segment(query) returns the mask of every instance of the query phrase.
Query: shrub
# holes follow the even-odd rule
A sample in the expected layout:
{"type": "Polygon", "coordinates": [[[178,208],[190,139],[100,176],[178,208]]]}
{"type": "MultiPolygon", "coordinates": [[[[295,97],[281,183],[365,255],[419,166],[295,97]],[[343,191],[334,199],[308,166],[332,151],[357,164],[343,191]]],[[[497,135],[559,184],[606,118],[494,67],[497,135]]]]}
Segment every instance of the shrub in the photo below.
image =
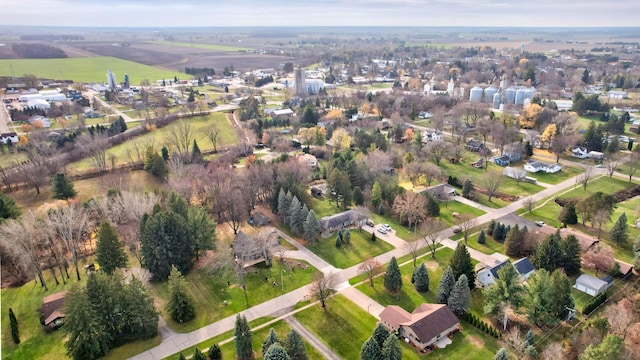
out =
{"type": "Polygon", "coordinates": [[[607,293],[602,293],[597,296],[590,302],[584,307],[582,312],[584,315],[588,315],[593,312],[596,308],[606,301],[608,297],[607,293]]]}

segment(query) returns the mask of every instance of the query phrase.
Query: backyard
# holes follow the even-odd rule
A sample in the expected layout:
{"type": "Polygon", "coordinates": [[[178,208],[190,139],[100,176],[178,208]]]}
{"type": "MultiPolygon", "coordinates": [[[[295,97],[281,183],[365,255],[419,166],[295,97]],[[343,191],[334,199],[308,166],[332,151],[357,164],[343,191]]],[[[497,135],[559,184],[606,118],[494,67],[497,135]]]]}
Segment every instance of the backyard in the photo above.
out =
{"type": "Polygon", "coordinates": [[[375,242],[371,241],[371,235],[365,231],[360,231],[354,229],[350,231],[351,238],[349,243],[343,243],[341,247],[336,247],[335,242],[336,235],[334,234],[327,238],[321,239],[314,244],[306,246],[313,252],[337,268],[347,268],[357,264],[363,261],[369,257],[374,257],[389,251],[393,249],[393,246],[378,238],[375,242]]]}

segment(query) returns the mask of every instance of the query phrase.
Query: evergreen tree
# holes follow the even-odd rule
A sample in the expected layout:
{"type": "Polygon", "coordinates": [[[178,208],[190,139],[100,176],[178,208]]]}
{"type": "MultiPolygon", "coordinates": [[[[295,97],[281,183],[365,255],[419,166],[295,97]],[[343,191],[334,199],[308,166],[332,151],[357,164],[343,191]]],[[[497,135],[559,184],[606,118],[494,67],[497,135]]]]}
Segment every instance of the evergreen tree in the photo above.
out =
{"type": "Polygon", "coordinates": [[[493,219],[492,219],[487,227],[487,235],[492,236],[496,225],[496,221],[493,219]]]}
{"type": "Polygon", "coordinates": [[[529,141],[526,141],[525,144],[525,154],[528,158],[529,157],[533,156],[533,147],[529,141]]]}
{"type": "Polygon", "coordinates": [[[95,310],[90,303],[88,294],[77,284],[70,289],[65,298],[64,308],[65,318],[65,324],[62,328],[67,337],[65,344],[68,356],[75,360],[87,360],[98,359],[108,352],[110,340],[106,328],[97,316],[95,310]]]}
{"type": "Polygon", "coordinates": [[[414,274],[412,278],[416,291],[421,292],[429,292],[429,277],[428,270],[423,263],[414,270],[414,274]]]}
{"type": "Polygon", "coordinates": [[[253,360],[252,339],[252,335],[249,326],[245,317],[241,315],[237,315],[236,320],[234,333],[235,339],[235,344],[236,356],[238,360],[253,360]]]}
{"type": "Polygon", "coordinates": [[[373,208],[379,208],[382,204],[382,188],[379,182],[375,181],[372,188],[371,195],[371,201],[373,208]]]}
{"type": "Polygon", "coordinates": [[[199,147],[196,140],[194,138],[193,143],[191,157],[191,163],[198,164],[202,163],[204,160],[203,156],[199,147]]]}
{"type": "Polygon", "coordinates": [[[187,322],[191,320],[195,317],[195,309],[194,300],[189,291],[186,281],[178,269],[174,266],[172,266],[169,278],[169,285],[170,297],[166,307],[169,314],[172,320],[179,323],[187,322]]]}
{"type": "Polygon", "coordinates": [[[514,266],[506,265],[499,269],[497,278],[494,283],[484,290],[485,299],[484,306],[484,311],[486,314],[497,315],[502,311],[502,318],[498,320],[503,323],[505,330],[507,325],[508,308],[518,309],[523,303],[524,288],[518,283],[519,275],[514,266]]]}
{"type": "Polygon", "coordinates": [[[506,255],[513,257],[521,256],[522,252],[523,240],[523,235],[520,230],[517,223],[509,232],[504,243],[505,251],[506,255]]]}
{"type": "Polygon", "coordinates": [[[384,286],[386,290],[392,293],[396,293],[400,291],[402,287],[402,278],[400,270],[396,258],[393,256],[386,270],[384,277],[384,286]]]}
{"type": "Polygon", "coordinates": [[[97,236],[96,247],[97,262],[105,273],[110,274],[118,268],[126,267],[128,259],[124,248],[124,244],[119,240],[115,231],[108,221],[103,221],[100,225],[97,236]]]}
{"type": "Polygon", "coordinates": [[[200,207],[192,206],[188,206],[187,213],[187,224],[189,236],[193,245],[195,245],[195,250],[196,262],[199,258],[200,251],[215,250],[216,230],[216,224],[206,210],[200,207]]]}
{"type": "Polygon", "coordinates": [[[524,342],[528,345],[534,345],[535,343],[534,338],[534,334],[532,330],[530,328],[525,334],[524,338],[524,342]]]}
{"type": "Polygon", "coordinates": [[[297,234],[298,233],[300,229],[298,229],[296,221],[299,212],[300,212],[301,208],[301,204],[297,196],[294,196],[290,204],[287,214],[288,223],[290,227],[291,231],[297,234]]]}
{"type": "Polygon", "coordinates": [[[553,271],[560,266],[563,256],[560,244],[561,237],[559,231],[548,236],[536,246],[532,255],[532,263],[539,269],[545,269],[549,271],[553,271]]]}
{"type": "Polygon", "coordinates": [[[561,243],[562,258],[562,262],[565,273],[570,276],[575,275],[579,273],[581,268],[581,246],[578,240],[575,235],[569,234],[561,243]]]}
{"type": "Polygon", "coordinates": [[[342,239],[344,242],[345,243],[349,244],[351,239],[351,233],[349,229],[344,229],[342,232],[342,239]]]}
{"type": "Polygon", "coordinates": [[[303,226],[304,230],[304,239],[308,241],[313,244],[318,239],[316,238],[320,235],[321,229],[319,222],[317,218],[314,210],[310,210],[308,213],[303,226]]]}
{"type": "Polygon", "coordinates": [[[578,360],[599,360],[603,359],[612,360],[618,360],[623,352],[624,346],[624,339],[618,335],[610,334],[604,338],[600,344],[590,344],[585,350],[582,355],[579,356],[578,360]]]}
{"type": "Polygon", "coordinates": [[[494,357],[493,360],[510,360],[510,358],[505,348],[500,348],[494,357]]]}
{"type": "Polygon", "coordinates": [[[335,246],[339,248],[340,247],[342,246],[343,240],[342,234],[342,230],[339,230],[337,233],[335,242],[335,246]]]}
{"type": "Polygon", "coordinates": [[[162,159],[166,162],[169,161],[169,151],[167,147],[165,146],[164,145],[161,149],[161,155],[162,159]]]}
{"type": "Polygon", "coordinates": [[[376,232],[372,232],[372,234],[370,240],[371,242],[375,242],[377,239],[375,233],[376,232]]]}
{"type": "Polygon", "coordinates": [[[362,206],[364,203],[365,199],[361,189],[359,186],[355,186],[353,192],[353,199],[356,206],[362,206]]]}
{"type": "Polygon", "coordinates": [[[292,223],[295,223],[294,227],[298,230],[297,234],[304,234],[304,225],[306,221],[306,219],[309,213],[309,210],[306,204],[302,204],[301,208],[296,212],[294,219],[292,219],[292,223]]]}
{"type": "Polygon", "coordinates": [[[448,301],[448,307],[456,314],[460,316],[464,315],[469,311],[471,304],[471,296],[470,289],[467,278],[465,274],[461,274],[458,280],[451,291],[448,301]]]}
{"type": "Polygon", "coordinates": [[[383,323],[378,323],[372,334],[372,338],[376,341],[381,350],[383,347],[384,343],[387,338],[389,334],[389,331],[381,324],[383,323]]]}
{"type": "Polygon", "coordinates": [[[262,345],[262,351],[263,355],[266,355],[267,351],[271,345],[280,343],[280,340],[275,332],[274,328],[271,328],[265,340],[262,345]]]}
{"type": "Polygon", "coordinates": [[[278,196],[277,213],[280,217],[282,221],[286,223],[286,218],[288,211],[290,203],[286,193],[282,187],[281,186],[278,196]]]}
{"type": "Polygon", "coordinates": [[[182,360],[186,360],[186,358],[182,352],[179,353],[179,358],[177,359],[182,360]]]}
{"type": "Polygon", "coordinates": [[[438,217],[440,214],[440,206],[438,202],[431,196],[427,196],[428,198],[426,208],[427,215],[431,217],[438,217]]]}
{"type": "Polygon", "coordinates": [[[292,329],[287,335],[285,342],[285,350],[292,360],[308,360],[308,357],[306,353],[306,348],[304,342],[302,338],[296,331],[292,329]]]}
{"type": "Polygon", "coordinates": [[[480,244],[485,244],[486,242],[486,236],[484,230],[485,229],[481,229],[481,231],[478,237],[477,242],[480,244]]]}
{"type": "Polygon", "coordinates": [[[280,345],[276,343],[268,348],[268,349],[264,356],[264,360],[291,360],[290,356],[286,353],[285,349],[280,345]]]}
{"type": "Polygon", "coordinates": [[[450,266],[453,272],[454,276],[456,280],[463,274],[465,274],[467,278],[469,288],[472,289],[475,287],[475,273],[469,252],[464,244],[458,243],[455,251],[453,256],[450,261],[450,266]]]}
{"type": "Polygon", "coordinates": [[[611,230],[611,238],[618,246],[627,242],[628,240],[628,229],[626,213],[623,212],[618,218],[615,223],[611,230]]]}
{"type": "Polygon", "coordinates": [[[53,178],[51,188],[52,192],[52,196],[54,199],[67,200],[70,198],[74,198],[77,194],[77,193],[71,180],[66,174],[58,172],[53,178]]]}
{"type": "Polygon", "coordinates": [[[365,341],[365,342],[362,346],[360,354],[360,360],[383,360],[382,351],[376,340],[371,337],[365,341]]]}
{"type": "Polygon", "coordinates": [[[559,219],[564,225],[577,224],[578,220],[578,219],[574,202],[568,202],[562,209],[560,214],[559,219]]]}
{"type": "Polygon", "coordinates": [[[222,360],[222,353],[220,348],[218,344],[213,344],[209,349],[207,354],[209,358],[209,360],[222,360]]]}
{"type": "Polygon", "coordinates": [[[194,360],[207,360],[207,357],[204,356],[200,350],[196,347],[194,351],[194,354],[191,359],[194,360]]]}
{"type": "Polygon", "coordinates": [[[472,193],[474,189],[474,186],[471,180],[470,179],[466,179],[463,184],[462,191],[462,196],[465,198],[470,198],[472,193]]]}
{"type": "Polygon", "coordinates": [[[402,360],[402,350],[398,341],[397,337],[393,334],[389,334],[383,345],[382,350],[383,360],[402,360]]]}
{"type": "Polygon", "coordinates": [[[20,339],[18,323],[12,308],[9,308],[9,316],[11,333],[12,339],[13,341],[16,345],[20,343],[20,339]]]}
{"type": "Polygon", "coordinates": [[[0,193],[0,223],[5,219],[17,219],[21,214],[21,210],[17,205],[14,199],[8,196],[3,193],[0,193]]]}
{"type": "Polygon", "coordinates": [[[443,273],[439,283],[437,297],[436,302],[440,304],[447,304],[451,292],[456,282],[454,274],[451,266],[448,266],[443,273]]]}
{"type": "Polygon", "coordinates": [[[150,148],[150,151],[147,152],[145,163],[145,170],[157,177],[161,179],[165,179],[169,172],[169,169],[164,159],[150,148]]]}

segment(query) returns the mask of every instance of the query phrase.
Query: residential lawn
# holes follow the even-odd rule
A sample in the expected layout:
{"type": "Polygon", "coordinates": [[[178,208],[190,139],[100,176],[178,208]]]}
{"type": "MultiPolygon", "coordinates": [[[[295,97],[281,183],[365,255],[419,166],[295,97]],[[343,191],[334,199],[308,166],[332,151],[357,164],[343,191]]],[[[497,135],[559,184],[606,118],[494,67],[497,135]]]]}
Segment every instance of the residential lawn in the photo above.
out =
{"type": "Polygon", "coordinates": [[[359,359],[360,350],[362,345],[371,335],[377,323],[376,318],[366,312],[341,295],[337,295],[328,299],[325,311],[318,305],[299,312],[295,316],[302,324],[319,338],[343,359],[359,359]]]}
{"type": "Polygon", "coordinates": [[[500,348],[496,339],[465,322],[459,322],[463,328],[461,332],[456,333],[452,338],[452,344],[443,349],[438,349],[426,354],[421,354],[407,344],[403,342],[403,359],[407,360],[420,359],[453,360],[457,359],[472,360],[481,360],[492,359],[495,354],[500,348]]]}
{"type": "Polygon", "coordinates": [[[377,226],[385,223],[390,225],[394,231],[396,236],[404,240],[408,241],[412,241],[418,239],[419,235],[414,232],[409,230],[406,226],[401,225],[398,220],[390,216],[390,211],[385,211],[385,215],[380,215],[376,212],[371,212],[371,218],[377,226]]]}
{"type": "Polygon", "coordinates": [[[132,85],[138,85],[146,79],[152,82],[165,78],[169,79],[175,76],[186,80],[192,76],[176,71],[170,71],[134,62],[113,57],[79,57],[77,58],[37,59],[6,59],[0,60],[0,75],[9,76],[13,74],[33,74],[40,78],[72,80],[76,82],[104,82],[106,78],[106,73],[109,68],[115,73],[118,82],[122,80],[126,72],[128,74],[132,85]]]}
{"type": "Polygon", "coordinates": [[[250,268],[245,276],[247,295],[246,300],[235,274],[212,274],[204,269],[197,269],[188,274],[185,278],[190,285],[190,289],[195,299],[196,318],[188,323],[180,324],[173,322],[167,315],[164,306],[169,297],[168,282],[152,284],[153,291],[159,299],[161,313],[173,330],[183,333],[189,332],[242,311],[310,283],[312,276],[316,271],[312,266],[302,269],[292,265],[305,262],[297,260],[291,260],[284,264],[275,259],[269,268],[255,266],[250,268]],[[282,291],[281,276],[281,270],[285,270],[284,279],[284,292],[282,291]],[[226,300],[228,305],[223,305],[226,300]],[[271,285],[275,281],[277,285],[271,285]]]}
{"type": "Polygon", "coordinates": [[[488,199],[488,196],[483,194],[478,194],[477,192],[474,196],[475,198],[474,200],[479,203],[483,205],[491,208],[498,209],[508,205],[511,202],[508,202],[497,197],[493,196],[490,202],[488,199]]]}
{"type": "Polygon", "coordinates": [[[399,294],[391,294],[386,291],[383,284],[383,275],[374,279],[374,287],[369,286],[368,281],[357,286],[357,289],[384,306],[391,305],[397,305],[410,312],[411,312],[419,305],[423,303],[436,303],[436,298],[438,285],[444,269],[448,266],[450,259],[453,255],[454,251],[448,248],[443,248],[436,252],[436,258],[434,261],[429,254],[422,258],[429,273],[429,291],[425,293],[421,293],[417,292],[411,283],[411,276],[414,268],[412,263],[408,263],[400,267],[402,273],[403,285],[402,289],[399,294]]]}
{"type": "MultiPolygon", "coordinates": [[[[154,145],[159,152],[160,147],[168,143],[168,136],[179,122],[189,122],[196,133],[195,139],[197,142],[201,151],[206,151],[214,148],[202,131],[206,127],[213,125],[219,132],[219,140],[218,147],[234,144],[236,141],[236,135],[231,125],[227,119],[224,113],[217,112],[204,116],[198,116],[190,118],[179,119],[175,123],[147,133],[115,146],[107,150],[107,160],[111,155],[115,155],[116,159],[115,164],[120,165],[131,162],[126,151],[133,151],[134,144],[145,145],[154,145]]],[[[68,165],[68,170],[75,171],[86,170],[94,166],[90,157],[68,165]]],[[[169,149],[172,146],[168,145],[169,149]]]]}
{"type": "Polygon", "coordinates": [[[5,151],[0,155],[0,166],[4,168],[5,168],[9,167],[15,163],[19,163],[26,160],[27,158],[25,153],[21,152],[17,152],[9,153],[7,149],[7,146],[3,145],[0,144],[1,147],[2,145],[5,151]]]}
{"type": "Polygon", "coordinates": [[[440,202],[440,214],[439,219],[446,223],[448,227],[460,223],[460,219],[454,218],[452,214],[456,212],[459,214],[468,214],[474,217],[478,217],[485,214],[483,210],[473,207],[457,201],[450,201],[446,202],[440,202]]]}
{"type": "Polygon", "coordinates": [[[477,241],[479,233],[480,232],[476,232],[469,237],[468,246],[485,254],[490,255],[497,252],[498,253],[504,254],[504,244],[500,242],[495,241],[492,236],[490,236],[485,233],[485,240],[486,238],[485,244],[479,244],[477,241]]]}
{"type": "Polygon", "coordinates": [[[317,241],[315,244],[307,246],[310,250],[337,268],[347,268],[357,264],[369,257],[374,257],[389,251],[393,249],[393,246],[380,239],[374,242],[370,241],[371,235],[365,231],[361,232],[353,228],[350,232],[351,236],[350,243],[344,244],[338,248],[335,245],[335,233],[330,237],[317,241]]]}
{"type": "Polygon", "coordinates": [[[322,198],[311,197],[310,208],[314,210],[318,219],[323,217],[333,215],[345,211],[345,210],[340,208],[335,205],[335,202],[330,201],[329,199],[323,196],[322,198]]]}
{"type": "Polygon", "coordinates": [[[562,170],[554,174],[541,173],[532,173],[528,175],[538,180],[537,181],[549,184],[557,184],[562,182],[568,179],[576,176],[584,172],[584,168],[577,166],[572,166],[562,165],[562,170]]]}
{"type": "Polygon", "coordinates": [[[253,50],[250,48],[225,45],[210,44],[198,43],[191,43],[168,41],[153,42],[162,45],[168,45],[184,47],[188,47],[206,49],[218,51],[231,52],[246,51],[253,50]]]}
{"type": "Polygon", "coordinates": [[[162,341],[161,336],[159,335],[151,339],[138,341],[132,343],[126,344],[112,350],[105,356],[100,359],[104,360],[113,360],[126,359],[150,349],[155,347],[159,345],[162,341]]]}

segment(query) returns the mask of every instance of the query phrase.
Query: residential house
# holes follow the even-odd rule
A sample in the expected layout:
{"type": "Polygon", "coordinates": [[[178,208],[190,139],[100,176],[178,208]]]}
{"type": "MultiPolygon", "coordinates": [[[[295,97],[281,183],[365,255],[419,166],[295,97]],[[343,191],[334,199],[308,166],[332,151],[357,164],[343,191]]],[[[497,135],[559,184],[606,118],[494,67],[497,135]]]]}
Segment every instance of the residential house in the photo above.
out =
{"type": "Polygon", "coordinates": [[[321,228],[323,234],[329,234],[336,231],[352,226],[357,225],[361,226],[367,218],[359,212],[355,210],[348,210],[346,211],[332,215],[323,217],[319,221],[321,228]]]}
{"type": "Polygon", "coordinates": [[[589,153],[587,149],[587,148],[581,146],[577,146],[573,148],[572,149],[572,156],[576,158],[583,159],[587,158],[589,153]]]}
{"type": "Polygon", "coordinates": [[[495,280],[499,278],[498,275],[498,271],[505,266],[511,266],[509,259],[504,261],[500,262],[491,267],[486,267],[482,270],[479,271],[476,278],[478,283],[483,287],[486,287],[490,285],[495,283],[495,280]]]}
{"type": "Polygon", "coordinates": [[[406,342],[411,344],[420,350],[438,348],[442,348],[451,343],[451,340],[447,337],[459,330],[459,323],[458,319],[452,311],[444,304],[432,304],[422,303],[411,314],[397,305],[388,305],[380,314],[380,320],[383,326],[391,332],[394,332],[403,337],[406,342]]]}
{"type": "Polygon", "coordinates": [[[39,115],[29,117],[29,121],[32,125],[37,126],[35,125],[40,126],[44,128],[49,128],[51,125],[50,118],[39,115]]]}
{"type": "Polygon", "coordinates": [[[9,133],[4,133],[0,134],[0,142],[7,144],[10,142],[13,144],[15,144],[19,142],[19,138],[16,132],[11,132],[9,133]]]}
{"type": "Polygon", "coordinates": [[[588,158],[595,160],[603,160],[604,158],[604,153],[596,151],[591,151],[587,154],[588,158]]]}
{"type": "Polygon", "coordinates": [[[64,301],[67,291],[63,291],[61,292],[44,297],[42,306],[41,307],[41,312],[43,320],[44,325],[52,329],[55,329],[61,326],[64,322],[64,301]]]}
{"type": "Polygon", "coordinates": [[[480,152],[485,147],[482,141],[477,139],[471,139],[467,142],[466,146],[467,150],[475,152],[480,152]]]}
{"type": "Polygon", "coordinates": [[[610,99],[624,99],[628,98],[628,94],[626,91],[610,90],[608,93],[608,95],[610,99]]]}
{"type": "Polygon", "coordinates": [[[547,173],[555,173],[561,170],[561,166],[556,163],[548,163],[534,160],[530,160],[523,166],[526,171],[535,173],[540,171],[547,173]]]}
{"type": "Polygon", "coordinates": [[[456,195],[456,189],[446,184],[439,184],[428,188],[421,191],[426,191],[429,195],[438,200],[444,201],[449,200],[456,195]]]}
{"type": "Polygon", "coordinates": [[[308,154],[301,154],[297,156],[297,159],[302,165],[307,166],[314,170],[318,168],[318,163],[317,159],[314,155],[308,154]]]}
{"type": "Polygon", "coordinates": [[[281,109],[279,110],[275,110],[268,114],[273,118],[276,119],[283,119],[290,118],[293,116],[294,112],[290,109],[281,109]]]}
{"type": "Polygon", "coordinates": [[[522,157],[522,153],[518,152],[505,152],[501,157],[497,158],[494,159],[494,163],[500,166],[507,166],[514,162],[520,161],[522,157]]]}
{"type": "Polygon", "coordinates": [[[245,268],[259,263],[266,260],[269,255],[270,248],[274,246],[278,243],[278,234],[274,231],[264,231],[255,236],[250,236],[241,231],[238,232],[231,245],[236,261],[241,262],[245,268]]]}
{"type": "Polygon", "coordinates": [[[526,173],[527,172],[522,169],[508,166],[503,169],[503,170],[502,174],[508,177],[515,179],[522,179],[526,177],[526,173]]]}
{"type": "Polygon", "coordinates": [[[520,280],[523,281],[528,279],[535,271],[535,269],[528,257],[524,257],[524,258],[514,261],[513,265],[520,276],[520,280]]]}
{"type": "Polygon", "coordinates": [[[270,223],[271,219],[267,216],[264,214],[260,212],[256,212],[250,216],[248,222],[251,225],[261,227],[259,226],[264,226],[270,223]]]}
{"type": "Polygon", "coordinates": [[[431,141],[441,140],[445,139],[442,133],[438,131],[429,129],[422,134],[422,143],[427,143],[431,141]]]}
{"type": "Polygon", "coordinates": [[[594,297],[603,292],[613,285],[613,279],[600,279],[591,275],[587,274],[581,274],[576,280],[574,287],[578,290],[594,297]]]}

